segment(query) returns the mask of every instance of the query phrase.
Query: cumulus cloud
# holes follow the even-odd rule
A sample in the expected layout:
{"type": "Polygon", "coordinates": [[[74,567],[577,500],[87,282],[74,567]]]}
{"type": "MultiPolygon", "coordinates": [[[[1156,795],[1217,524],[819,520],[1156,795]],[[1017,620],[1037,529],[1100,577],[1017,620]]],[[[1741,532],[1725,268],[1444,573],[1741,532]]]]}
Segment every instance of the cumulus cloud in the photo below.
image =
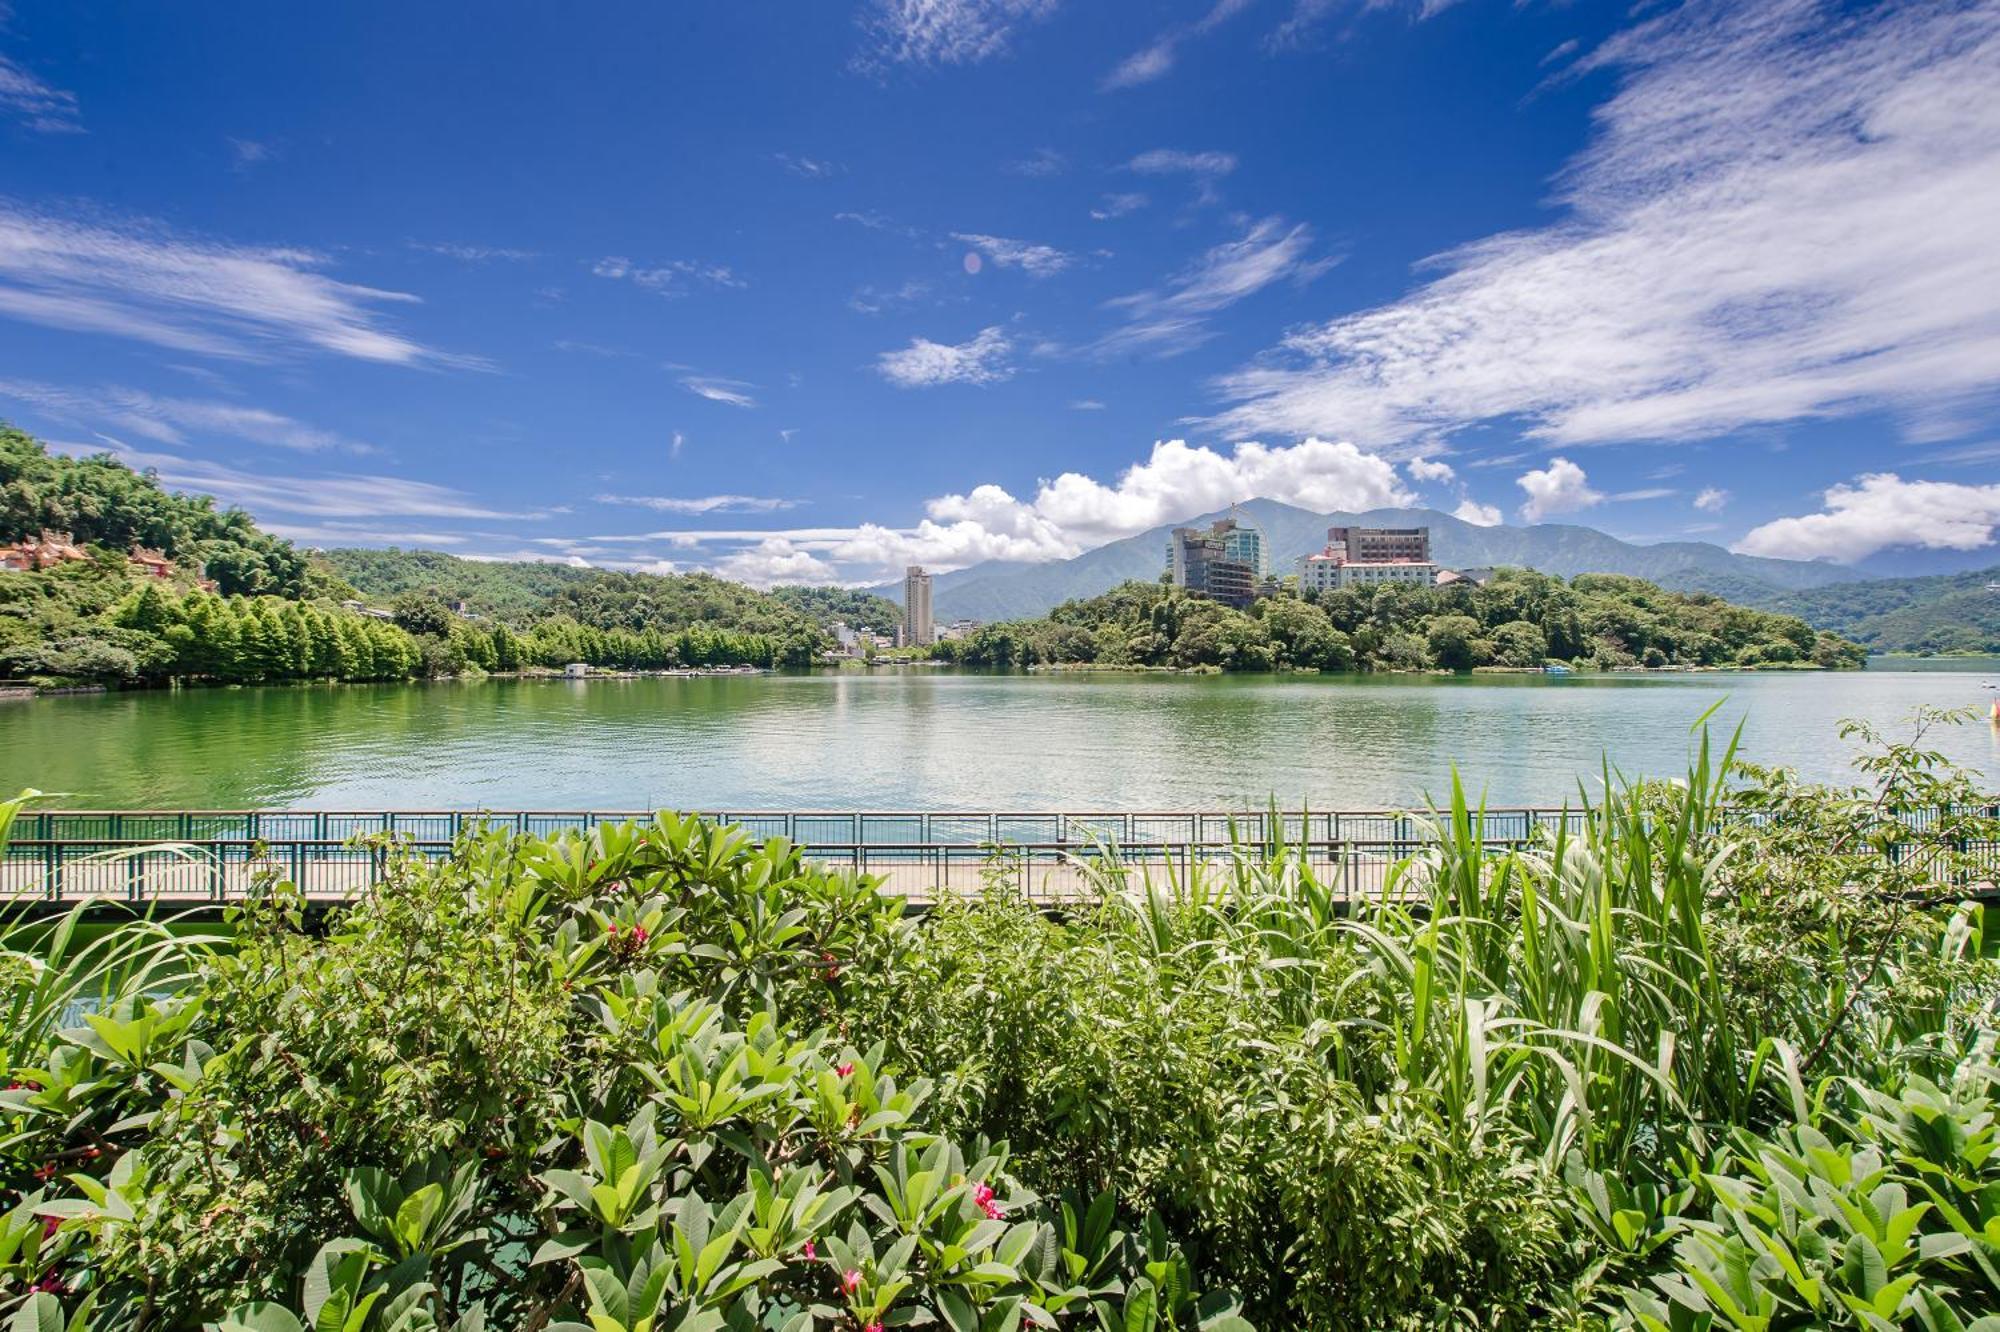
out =
{"type": "Polygon", "coordinates": [[[1456,474],[1452,466],[1441,460],[1435,460],[1423,457],[1409,459],[1405,466],[1406,470],[1413,480],[1421,482],[1447,482],[1453,479],[1456,474]]]}
{"type": "Polygon", "coordinates": [[[1810,0],[1688,5],[1628,29],[1577,61],[1576,70],[1621,72],[1621,88],[1597,110],[1593,139],[1557,179],[1557,223],[1493,236],[1437,258],[1443,274],[1397,302],[1297,331],[1271,356],[1220,381],[1236,404],[1214,424],[1237,434],[1340,430],[1376,447],[1500,418],[1525,418],[1533,435],[1562,444],[1697,437],[1759,423],[1964,400],[2000,385],[2000,249],[1990,238],[2000,201],[2000,8],[1991,4],[1840,6],[1810,0]]]}
{"type": "Polygon", "coordinates": [[[878,71],[891,64],[960,65],[977,63],[1005,52],[1020,27],[1054,14],[1059,0],[868,0],[859,17],[866,41],[855,62],[860,69],[878,71]]]}
{"type": "Polygon", "coordinates": [[[385,326],[378,306],[418,301],[414,295],[339,282],[318,271],[327,261],[311,251],[234,245],[179,236],[151,223],[74,220],[19,208],[0,200],[0,315],[66,330],[116,335],[178,350],[245,359],[266,359],[276,347],[302,347],[369,361],[405,364],[477,362],[438,353],[385,326]]]}
{"type": "Polygon", "coordinates": [[[1008,358],[1013,346],[1001,326],[989,326],[964,343],[947,345],[916,336],[907,347],[882,353],[877,360],[878,372],[893,384],[903,388],[928,387],[953,383],[984,385],[1005,381],[1014,373],[1008,358]]]}
{"type": "Polygon", "coordinates": [[[1732,548],[1746,554],[1850,563],[1897,545],[1971,552],[1993,544],[2000,521],[2000,484],[1976,485],[1928,481],[1905,481],[1893,473],[1864,474],[1853,483],[1837,485],[1825,491],[1823,512],[1779,519],[1752,529],[1732,548]]]}
{"type": "MultiPolygon", "coordinates": [[[[1253,497],[1266,497],[1322,511],[1400,506],[1413,502],[1391,463],[1346,443],[1312,439],[1293,446],[1272,447],[1250,441],[1224,453],[1178,440],[1156,443],[1148,459],[1129,467],[1111,484],[1074,472],[1041,482],[1032,500],[1021,500],[999,485],[986,484],[928,501],[923,518],[913,528],[866,523],[851,527],[668,531],[599,540],[640,542],[664,541],[745,546],[737,555],[789,557],[801,551],[825,562],[827,572],[808,581],[858,581],[886,577],[911,562],[946,571],[986,560],[1038,562],[1068,558],[1099,545],[1253,497]]],[[[806,579],[802,572],[767,575],[773,581],[806,579]]],[[[744,571],[755,567],[745,562],[727,567],[744,571]]]]}
{"type": "Polygon", "coordinates": [[[51,87],[15,61],[0,54],[0,112],[9,115],[32,130],[43,133],[79,133],[83,131],[75,93],[51,87]]]}
{"type": "Polygon", "coordinates": [[[1032,277],[1046,277],[1062,271],[1073,263],[1073,256],[1051,246],[974,233],[952,233],[954,239],[975,248],[1000,267],[1018,267],[1032,277]]]}
{"type": "Polygon", "coordinates": [[[1173,355],[1190,349],[1209,337],[1205,317],[1282,280],[1301,286],[1323,274],[1336,260],[1310,256],[1314,235],[1308,224],[1286,225],[1282,218],[1268,217],[1250,225],[1242,238],[1216,245],[1161,286],[1116,298],[1105,305],[1124,314],[1128,323],[1097,341],[1094,349],[1102,356],[1173,355]]]}
{"type": "Polygon", "coordinates": [[[1579,511],[1602,503],[1606,496],[1589,486],[1584,469],[1565,458],[1555,457],[1546,468],[1525,472],[1516,479],[1528,497],[1521,507],[1522,515],[1530,522],[1537,522],[1546,517],[1579,511]]]}
{"type": "Polygon", "coordinates": [[[1501,525],[1503,518],[1502,512],[1497,506],[1481,503],[1466,495],[1453,511],[1453,516],[1460,520],[1476,526],[1489,527],[1501,525]]]}
{"type": "Polygon", "coordinates": [[[762,588],[785,584],[825,584],[841,582],[839,571],[825,560],[796,546],[785,537],[765,539],[750,547],[732,552],[716,561],[711,569],[719,576],[762,588]]]}
{"type": "Polygon", "coordinates": [[[1701,511],[1711,513],[1720,512],[1728,503],[1731,497],[1729,490],[1715,487],[1706,487],[1699,491],[1693,501],[1694,507],[1701,511]]]}

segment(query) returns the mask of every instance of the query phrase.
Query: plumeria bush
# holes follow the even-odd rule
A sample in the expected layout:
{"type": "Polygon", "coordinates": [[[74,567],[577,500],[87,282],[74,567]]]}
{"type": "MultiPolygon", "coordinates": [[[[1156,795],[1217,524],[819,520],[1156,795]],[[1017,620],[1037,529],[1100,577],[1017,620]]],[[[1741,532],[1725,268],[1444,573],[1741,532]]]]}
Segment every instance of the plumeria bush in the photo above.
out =
{"type": "Polygon", "coordinates": [[[321,920],[280,882],[216,931],[68,919],[8,927],[0,943],[10,1087],[0,1098],[0,1315],[22,1330],[740,1330],[1401,1328],[1763,1330],[1823,1327],[2000,1332],[2000,927],[1975,898],[1991,890],[2000,835],[1992,798],[1925,744],[1931,715],[1908,744],[1863,732],[1862,783],[1835,789],[1744,764],[1702,735],[1684,781],[1607,786],[1567,830],[1496,849],[1458,782],[1380,903],[1347,904],[1297,847],[1253,846],[1164,883],[1095,855],[1092,892],[1051,916],[1001,891],[914,917],[869,881],[823,871],[796,848],[676,816],[548,839],[473,834],[441,865],[407,861],[360,903],[321,920]]]}

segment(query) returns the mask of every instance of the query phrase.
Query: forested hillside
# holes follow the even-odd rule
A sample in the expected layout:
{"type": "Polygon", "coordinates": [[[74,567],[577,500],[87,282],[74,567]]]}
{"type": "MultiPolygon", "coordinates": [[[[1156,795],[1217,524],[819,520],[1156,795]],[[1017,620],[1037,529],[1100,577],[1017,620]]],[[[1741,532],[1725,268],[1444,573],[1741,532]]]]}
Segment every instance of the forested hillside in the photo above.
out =
{"type": "Polygon", "coordinates": [[[0,422],[0,545],[33,538],[45,529],[69,533],[76,542],[124,552],[137,545],[158,549],[179,563],[204,566],[224,594],[271,594],[294,597],[306,592],[307,560],[288,543],[259,530],[248,514],[239,509],[218,510],[212,497],[176,494],[163,488],[151,472],[137,472],[107,453],[81,459],[50,453],[41,441],[0,422]]]}
{"type": "Polygon", "coordinates": [[[1836,585],[1769,599],[1770,608],[1799,616],[1864,643],[1875,651],[1934,653],[2000,653],[2000,566],[1982,571],[1912,578],[1884,579],[1836,585]]]}
{"type": "Polygon", "coordinates": [[[1863,649],[1795,618],[1735,605],[1710,595],[1674,593],[1642,580],[1616,575],[1582,575],[1570,581],[1524,570],[1502,570],[1488,587],[1461,584],[1441,588],[1389,585],[1263,599],[1244,612],[1156,583],[1130,582],[1101,597],[1064,603],[1045,618],[986,626],[962,642],[941,644],[939,654],[972,665],[1084,664],[1253,671],[1277,669],[1464,670],[1484,666],[1537,667],[1553,660],[1586,669],[1688,666],[1809,666],[1847,668],[1863,665],[1863,649]]]}
{"type": "Polygon", "coordinates": [[[384,604],[411,592],[432,596],[448,604],[463,603],[470,613],[507,618],[530,616],[540,610],[547,599],[565,587],[597,577],[599,570],[555,563],[476,561],[438,552],[392,548],[338,548],[317,552],[325,567],[365,598],[384,604]]]}

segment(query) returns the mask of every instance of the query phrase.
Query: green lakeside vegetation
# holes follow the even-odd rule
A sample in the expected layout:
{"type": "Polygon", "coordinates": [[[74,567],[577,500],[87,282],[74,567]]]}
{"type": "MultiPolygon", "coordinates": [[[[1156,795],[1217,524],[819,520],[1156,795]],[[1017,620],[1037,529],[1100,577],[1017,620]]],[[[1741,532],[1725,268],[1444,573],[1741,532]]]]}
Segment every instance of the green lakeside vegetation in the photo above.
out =
{"type": "Polygon", "coordinates": [[[0,926],[7,1090],[0,1094],[0,1311],[15,1328],[611,1332],[898,1327],[1156,1329],[1905,1329],[1988,1332],[2000,1325],[2000,929],[1953,888],[1992,881],[1993,799],[1927,747],[1933,713],[1906,744],[1859,729],[1861,785],[1819,788],[1701,747],[1684,780],[1617,787],[1574,833],[1489,849],[1456,781],[1434,845],[1391,876],[1400,898],[1346,913],[1297,848],[1254,845],[1169,883],[1099,862],[1092,898],[1049,917],[1000,890],[914,918],[867,882],[823,871],[787,844],[675,817],[547,839],[469,836],[447,863],[400,863],[386,884],[314,929],[286,883],[203,932],[140,920],[87,932],[80,916],[0,926]]]}
{"type": "Polygon", "coordinates": [[[1503,569],[1485,586],[1463,583],[1440,587],[1386,584],[1320,593],[1282,593],[1238,610],[1159,583],[1129,582],[1100,597],[1064,603],[1044,618],[983,626],[962,641],[940,644],[937,655],[969,665],[995,667],[1090,664],[1102,666],[1232,670],[1468,670],[1486,667],[1538,668],[1552,661],[1583,669],[1706,667],[1858,668],[1865,664],[1864,648],[1792,617],[1730,604],[1713,595],[1669,592],[1643,580],[1617,575],[1582,575],[1570,580],[1524,570],[1503,569]]]}
{"type": "Polygon", "coordinates": [[[1773,602],[1770,608],[1807,618],[1815,624],[1861,642],[1875,651],[1929,655],[1950,654],[2000,655],[2000,570],[1998,566],[1983,571],[1839,584],[1787,595],[1773,602]]]}

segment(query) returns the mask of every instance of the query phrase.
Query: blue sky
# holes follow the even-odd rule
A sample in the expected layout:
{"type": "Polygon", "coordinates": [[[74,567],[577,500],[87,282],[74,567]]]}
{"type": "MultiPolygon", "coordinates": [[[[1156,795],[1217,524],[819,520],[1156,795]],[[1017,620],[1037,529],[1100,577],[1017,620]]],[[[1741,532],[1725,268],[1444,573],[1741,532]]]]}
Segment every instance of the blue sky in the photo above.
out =
{"type": "Polygon", "coordinates": [[[1639,541],[1697,537],[1764,554],[1847,560],[1910,545],[1952,558],[1992,550],[2000,502],[2000,4],[1621,6],[1485,0],[1213,0],[1143,7],[1064,0],[899,0],[782,4],[83,6],[22,0],[0,28],[0,414],[72,451],[109,448],[309,544],[388,544],[663,570],[709,568],[754,581],[871,581],[914,561],[945,569],[987,558],[1050,559],[1255,494],[1325,509],[1422,502],[1481,521],[1577,520],[1639,541]]]}

